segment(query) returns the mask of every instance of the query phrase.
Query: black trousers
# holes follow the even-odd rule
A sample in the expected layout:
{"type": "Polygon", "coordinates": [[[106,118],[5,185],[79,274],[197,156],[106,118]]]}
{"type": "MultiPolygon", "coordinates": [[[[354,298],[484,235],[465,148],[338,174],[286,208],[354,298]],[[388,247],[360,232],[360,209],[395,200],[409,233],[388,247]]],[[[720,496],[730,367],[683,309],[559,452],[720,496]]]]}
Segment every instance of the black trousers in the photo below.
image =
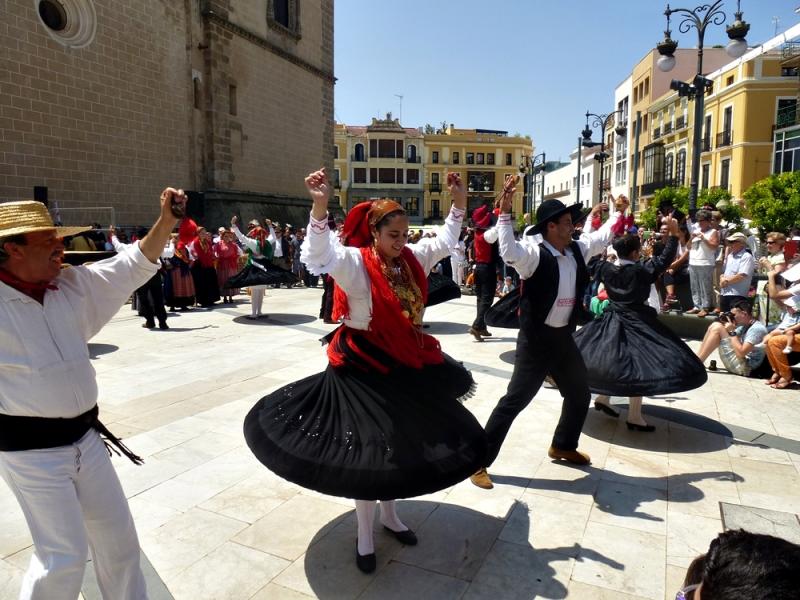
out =
{"type": "Polygon", "coordinates": [[[323,292],[320,311],[320,318],[329,320],[332,318],[332,314],[334,295],[334,279],[330,275],[324,274],[323,276],[323,292]]]}
{"type": "Polygon", "coordinates": [[[505,395],[499,400],[485,427],[488,439],[487,468],[495,460],[514,419],[531,401],[541,386],[546,375],[550,374],[556,383],[563,398],[561,415],[552,440],[552,446],[562,450],[576,450],[591,398],[587,382],[587,371],[581,355],[573,339],[571,327],[555,328],[541,325],[532,333],[520,329],[517,340],[514,370],[505,395]]]}
{"type": "Polygon", "coordinates": [[[497,282],[496,277],[496,270],[493,264],[485,263],[477,263],[475,267],[474,282],[475,290],[477,301],[477,316],[473,323],[472,327],[479,331],[484,330],[486,326],[484,318],[486,312],[491,306],[493,302],[495,294],[497,282]]]}
{"type": "Polygon", "coordinates": [[[161,272],[158,272],[136,291],[138,305],[141,315],[146,319],[146,323],[150,324],[154,324],[156,318],[160,324],[166,322],[167,316],[165,309],[164,303],[161,272]]]}

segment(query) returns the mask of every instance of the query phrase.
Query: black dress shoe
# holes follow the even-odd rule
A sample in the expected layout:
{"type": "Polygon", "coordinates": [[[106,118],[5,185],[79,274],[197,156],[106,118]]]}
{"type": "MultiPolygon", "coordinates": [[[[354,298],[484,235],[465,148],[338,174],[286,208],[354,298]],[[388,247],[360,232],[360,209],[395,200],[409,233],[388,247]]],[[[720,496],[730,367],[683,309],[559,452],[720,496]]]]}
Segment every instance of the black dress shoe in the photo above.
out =
{"type": "Polygon", "coordinates": [[[374,572],[376,568],[376,556],[374,552],[367,555],[360,555],[358,551],[358,543],[356,540],[356,563],[359,570],[367,574],[374,572]]]}
{"type": "Polygon", "coordinates": [[[594,405],[595,410],[600,411],[611,417],[615,418],[619,417],[620,413],[614,410],[609,406],[605,404],[599,402],[595,402],[594,405]]]}
{"type": "Polygon", "coordinates": [[[627,429],[629,430],[643,432],[655,432],[656,427],[652,425],[642,425],[631,423],[626,421],[627,429]]]}
{"type": "Polygon", "coordinates": [[[418,540],[414,532],[410,529],[402,531],[395,531],[384,525],[384,529],[388,532],[392,534],[398,541],[405,545],[413,546],[417,544],[418,540]]]}
{"type": "Polygon", "coordinates": [[[154,329],[156,326],[154,322],[146,322],[141,326],[144,328],[150,329],[154,329]]]}

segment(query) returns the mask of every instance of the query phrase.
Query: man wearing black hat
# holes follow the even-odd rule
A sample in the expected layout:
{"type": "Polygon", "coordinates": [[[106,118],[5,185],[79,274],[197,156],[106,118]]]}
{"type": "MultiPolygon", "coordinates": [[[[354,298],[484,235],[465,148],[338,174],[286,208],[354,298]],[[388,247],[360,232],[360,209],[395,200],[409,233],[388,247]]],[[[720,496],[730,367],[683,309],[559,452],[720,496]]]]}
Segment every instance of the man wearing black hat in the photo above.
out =
{"type": "MultiPolygon", "coordinates": [[[[536,244],[526,239],[519,243],[514,239],[511,217],[511,202],[515,189],[509,181],[504,189],[498,223],[500,253],[505,262],[516,269],[522,280],[519,311],[520,329],[517,340],[514,370],[505,395],[499,401],[485,426],[489,444],[486,467],[490,466],[497,456],[514,419],[530,402],[541,386],[546,375],[552,375],[563,397],[562,411],[548,454],[552,458],[583,465],[590,463],[589,456],[577,450],[578,441],[590,401],[585,365],[572,336],[582,312],[581,298],[590,278],[586,265],[588,258],[601,252],[610,242],[613,227],[622,213],[617,212],[597,231],[573,241],[574,224],[585,216],[581,203],[566,206],[558,200],[546,200],[537,211],[537,225],[526,230],[526,234],[541,234],[544,242],[536,244]]],[[[471,481],[479,487],[489,489],[494,486],[484,467],[471,476],[471,481]]],[[[602,210],[605,205],[597,205],[592,212],[602,210]]]]}

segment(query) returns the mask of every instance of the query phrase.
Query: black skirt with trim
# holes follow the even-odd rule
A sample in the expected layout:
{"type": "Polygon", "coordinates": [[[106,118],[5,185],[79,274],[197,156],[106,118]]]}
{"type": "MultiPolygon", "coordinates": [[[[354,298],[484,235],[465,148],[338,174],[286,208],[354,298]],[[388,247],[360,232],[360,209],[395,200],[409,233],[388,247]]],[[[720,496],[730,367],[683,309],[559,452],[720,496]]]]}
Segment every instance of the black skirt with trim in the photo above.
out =
{"type": "Polygon", "coordinates": [[[240,271],[228,280],[225,286],[227,288],[242,288],[263,285],[294,284],[299,282],[298,277],[290,271],[273,264],[270,260],[262,257],[253,257],[249,263],[240,271]]]}
{"type": "Polygon", "coordinates": [[[519,329],[520,325],[519,321],[520,287],[517,287],[511,291],[496,302],[487,310],[484,316],[486,325],[492,327],[499,327],[511,329],[519,329]]]}
{"type": "Polygon", "coordinates": [[[474,384],[470,372],[446,354],[444,363],[415,369],[399,365],[355,330],[348,329],[336,340],[349,361],[346,367],[327,367],[325,371],[287,385],[264,397],[251,410],[244,421],[244,434],[251,451],[270,470],[295,484],[329,495],[368,500],[385,500],[417,496],[441,490],[465,479],[483,465],[487,446],[485,431],[460,401],[474,392],[474,384]],[[389,367],[388,374],[369,368],[364,355],[389,367]]]}
{"type": "Polygon", "coordinates": [[[452,278],[441,274],[432,272],[428,276],[428,296],[425,305],[427,307],[433,306],[447,301],[461,297],[461,291],[459,286],[454,282],[452,278]]]}
{"type": "Polygon", "coordinates": [[[590,322],[574,333],[574,338],[587,367],[589,389],[594,393],[618,396],[651,396],[686,391],[700,387],[708,380],[704,365],[689,347],[667,327],[658,320],[656,311],[648,306],[627,307],[611,302],[601,317],[590,322]]]}

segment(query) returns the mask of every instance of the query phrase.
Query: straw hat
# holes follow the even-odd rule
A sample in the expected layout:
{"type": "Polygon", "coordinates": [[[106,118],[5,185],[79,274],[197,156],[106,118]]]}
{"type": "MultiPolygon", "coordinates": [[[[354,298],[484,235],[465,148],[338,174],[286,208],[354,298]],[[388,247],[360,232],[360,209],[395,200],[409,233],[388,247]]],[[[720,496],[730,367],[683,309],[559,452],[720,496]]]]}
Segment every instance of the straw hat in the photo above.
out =
{"type": "Polygon", "coordinates": [[[0,238],[8,237],[32,232],[54,230],[59,237],[71,236],[92,229],[88,226],[56,227],[45,205],[36,201],[17,201],[13,202],[0,203],[0,238]]]}

